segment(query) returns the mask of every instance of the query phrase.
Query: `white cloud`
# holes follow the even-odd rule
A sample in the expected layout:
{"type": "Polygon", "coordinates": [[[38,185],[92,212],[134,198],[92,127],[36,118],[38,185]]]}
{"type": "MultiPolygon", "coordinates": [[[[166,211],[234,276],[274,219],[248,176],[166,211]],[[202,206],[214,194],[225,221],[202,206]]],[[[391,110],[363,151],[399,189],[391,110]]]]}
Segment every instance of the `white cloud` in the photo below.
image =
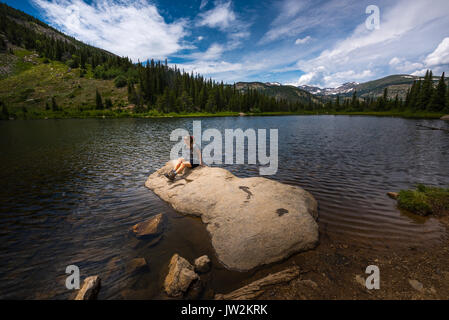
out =
{"type": "Polygon", "coordinates": [[[232,2],[228,2],[218,3],[214,8],[202,13],[200,13],[199,17],[199,21],[197,22],[197,26],[206,26],[212,28],[217,28],[221,30],[225,30],[231,27],[232,23],[236,21],[236,15],[231,7],[232,2]]]}
{"type": "Polygon", "coordinates": [[[186,21],[182,20],[172,23],[166,23],[155,5],[143,0],[134,1],[126,0],[119,1],[107,0],[100,1],[89,4],[81,0],[32,0],[38,7],[42,9],[53,25],[68,34],[82,41],[104,49],[121,56],[129,56],[133,61],[151,59],[162,59],[184,48],[182,40],[187,33],[185,29],[186,21]]]}
{"type": "Polygon", "coordinates": [[[196,52],[189,55],[187,57],[196,61],[210,61],[215,60],[220,58],[225,50],[225,48],[221,45],[213,42],[205,52],[196,52]]]}
{"type": "Polygon", "coordinates": [[[198,36],[197,39],[199,41],[201,41],[205,38],[202,36],[198,36]]]}
{"type": "MultiPolygon", "coordinates": [[[[284,0],[279,7],[279,14],[270,25],[269,29],[260,40],[258,44],[266,44],[270,42],[279,40],[284,38],[293,37],[307,30],[315,28],[320,28],[324,26],[335,26],[344,21],[347,16],[354,16],[354,11],[356,11],[360,5],[350,0],[331,0],[326,2],[322,2],[317,5],[317,2],[312,0],[305,0],[301,1],[295,0],[284,0]]],[[[334,31],[338,30],[335,27],[334,31]]]]}
{"type": "Polygon", "coordinates": [[[429,54],[425,60],[426,65],[429,67],[445,65],[449,65],[449,37],[447,37],[443,39],[443,40],[438,46],[435,51],[430,54],[429,54]]]}
{"type": "Polygon", "coordinates": [[[311,39],[311,37],[309,36],[305,36],[307,37],[300,39],[302,38],[298,38],[295,42],[296,45],[303,44],[304,44],[310,41],[311,39]]]}
{"type": "Polygon", "coordinates": [[[389,65],[394,66],[396,66],[400,64],[401,63],[401,59],[397,57],[395,57],[391,59],[389,63],[389,65]]]}
{"type": "Polygon", "coordinates": [[[324,66],[319,66],[314,70],[303,75],[295,82],[290,84],[296,86],[303,85],[322,86],[323,83],[325,83],[327,87],[337,87],[343,83],[348,81],[349,78],[352,81],[358,81],[363,80],[374,75],[374,73],[370,70],[364,70],[358,73],[353,70],[350,70],[329,74],[324,66]]]}

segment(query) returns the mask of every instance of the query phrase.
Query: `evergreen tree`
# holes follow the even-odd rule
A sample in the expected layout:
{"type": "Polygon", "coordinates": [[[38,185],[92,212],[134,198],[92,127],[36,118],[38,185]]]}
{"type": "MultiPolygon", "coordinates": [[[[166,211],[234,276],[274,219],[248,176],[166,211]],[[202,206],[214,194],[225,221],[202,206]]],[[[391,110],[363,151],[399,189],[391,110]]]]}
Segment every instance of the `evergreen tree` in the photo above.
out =
{"type": "Polygon", "coordinates": [[[9,112],[7,107],[1,100],[0,103],[1,108],[2,106],[2,111],[0,117],[1,120],[8,120],[9,118],[9,112]]]}
{"type": "Polygon", "coordinates": [[[358,110],[359,106],[359,101],[357,96],[357,92],[355,89],[354,91],[351,102],[351,110],[356,111],[358,110]]]}
{"type": "Polygon", "coordinates": [[[97,88],[96,91],[96,109],[99,110],[105,109],[104,108],[103,103],[101,95],[98,90],[97,88]]]}
{"type": "Polygon", "coordinates": [[[216,101],[215,96],[213,92],[212,91],[209,95],[209,96],[206,103],[205,110],[207,112],[214,113],[216,110],[216,101]]]}
{"type": "Polygon", "coordinates": [[[437,112],[445,110],[446,105],[446,87],[445,78],[445,74],[444,71],[437,86],[436,90],[434,90],[429,106],[429,110],[437,112]]]}
{"type": "Polygon", "coordinates": [[[335,110],[338,111],[340,110],[340,97],[341,96],[337,95],[335,105],[335,110]]]}
{"type": "Polygon", "coordinates": [[[111,109],[113,106],[112,100],[110,98],[106,98],[105,101],[105,105],[106,109],[111,109]]]}
{"type": "Polygon", "coordinates": [[[59,111],[59,108],[56,101],[56,99],[53,95],[51,102],[52,100],[52,111],[56,112],[59,111]]]}
{"type": "Polygon", "coordinates": [[[433,76],[432,71],[428,70],[427,70],[426,74],[422,83],[421,89],[418,96],[418,103],[417,108],[421,110],[424,110],[428,108],[433,91],[433,76]]]}

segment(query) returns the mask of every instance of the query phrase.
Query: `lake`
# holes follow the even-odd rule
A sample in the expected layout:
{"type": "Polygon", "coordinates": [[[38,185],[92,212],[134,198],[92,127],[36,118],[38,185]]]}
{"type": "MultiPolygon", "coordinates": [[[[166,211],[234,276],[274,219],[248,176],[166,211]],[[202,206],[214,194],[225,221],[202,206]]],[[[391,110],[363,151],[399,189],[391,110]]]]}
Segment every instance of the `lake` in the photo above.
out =
{"type": "MultiPolygon", "coordinates": [[[[443,241],[444,227],[435,219],[420,218],[397,210],[395,201],[386,196],[387,192],[410,188],[419,183],[441,186],[449,186],[449,134],[442,131],[418,130],[417,124],[449,127],[449,123],[436,120],[413,120],[394,118],[343,116],[284,116],[280,117],[237,117],[215,118],[42,120],[0,122],[0,167],[2,185],[0,192],[0,299],[68,299],[74,294],[65,288],[65,268],[73,263],[81,269],[81,277],[98,274],[103,279],[99,299],[142,299],[163,298],[162,286],[170,256],[177,253],[191,261],[206,253],[213,261],[213,269],[207,280],[206,294],[234,289],[254,273],[229,271],[220,265],[215,256],[205,227],[198,218],[184,216],[176,212],[144,186],[145,179],[167,161],[173,144],[169,139],[170,132],[177,128],[191,129],[193,120],[202,120],[202,129],[216,128],[223,132],[229,128],[279,129],[279,171],[271,179],[302,187],[313,194],[319,202],[320,238],[337,243],[347,243],[374,250],[400,250],[411,247],[436,245],[443,241]],[[167,214],[167,228],[161,241],[154,247],[129,235],[131,226],[161,212],[167,214]],[[126,263],[136,257],[145,257],[149,265],[149,272],[130,277],[124,270],[126,263]]],[[[259,176],[258,165],[222,165],[239,177],[259,176]]]]}

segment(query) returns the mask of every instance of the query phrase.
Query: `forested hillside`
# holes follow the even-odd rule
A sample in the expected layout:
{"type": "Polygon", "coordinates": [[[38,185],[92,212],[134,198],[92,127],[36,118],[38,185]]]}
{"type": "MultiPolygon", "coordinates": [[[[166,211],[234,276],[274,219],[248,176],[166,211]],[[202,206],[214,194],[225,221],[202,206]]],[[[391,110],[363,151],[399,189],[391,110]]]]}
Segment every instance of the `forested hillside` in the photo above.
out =
{"type": "Polygon", "coordinates": [[[428,70],[424,78],[413,82],[412,86],[406,91],[405,99],[399,97],[397,93],[393,98],[386,87],[381,97],[360,97],[358,92],[354,90],[353,95],[350,99],[337,96],[334,100],[329,100],[325,105],[325,110],[330,110],[352,112],[375,111],[382,112],[387,111],[412,112],[445,113],[449,112],[449,91],[444,72],[436,86],[434,83],[432,71],[428,70]]]}

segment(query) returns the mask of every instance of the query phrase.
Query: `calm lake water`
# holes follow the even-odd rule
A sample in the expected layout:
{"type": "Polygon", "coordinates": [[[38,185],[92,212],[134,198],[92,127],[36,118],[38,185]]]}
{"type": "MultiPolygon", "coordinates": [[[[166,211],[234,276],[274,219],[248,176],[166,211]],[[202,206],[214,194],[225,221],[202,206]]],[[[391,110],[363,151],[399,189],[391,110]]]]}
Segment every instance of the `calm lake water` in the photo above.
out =
{"type": "MultiPolygon", "coordinates": [[[[206,253],[213,259],[213,269],[207,280],[206,296],[236,288],[252,274],[225,270],[216,260],[206,229],[199,219],[180,215],[143,186],[146,178],[168,160],[171,147],[168,134],[175,128],[191,129],[193,119],[134,119],[92,120],[48,120],[0,122],[0,169],[2,186],[0,192],[0,298],[65,299],[72,297],[74,293],[65,289],[65,267],[72,264],[80,267],[82,278],[99,273],[102,279],[101,299],[164,298],[161,294],[163,280],[170,257],[176,252],[191,260],[206,253]],[[162,211],[168,216],[167,228],[161,241],[154,247],[129,235],[129,227],[162,211]],[[149,272],[129,277],[124,270],[126,263],[136,257],[145,257],[149,264],[149,272]]],[[[202,129],[216,128],[223,132],[225,128],[279,128],[279,171],[271,179],[303,187],[314,195],[319,203],[321,239],[380,250],[435,245],[443,241],[443,228],[436,219],[421,219],[399,211],[385,192],[413,187],[415,183],[449,186],[449,134],[441,131],[417,130],[418,123],[449,128],[449,124],[441,121],[367,117],[325,116],[291,116],[283,117],[202,118],[202,129]]],[[[258,176],[258,167],[254,165],[224,166],[239,177],[258,176]]]]}

